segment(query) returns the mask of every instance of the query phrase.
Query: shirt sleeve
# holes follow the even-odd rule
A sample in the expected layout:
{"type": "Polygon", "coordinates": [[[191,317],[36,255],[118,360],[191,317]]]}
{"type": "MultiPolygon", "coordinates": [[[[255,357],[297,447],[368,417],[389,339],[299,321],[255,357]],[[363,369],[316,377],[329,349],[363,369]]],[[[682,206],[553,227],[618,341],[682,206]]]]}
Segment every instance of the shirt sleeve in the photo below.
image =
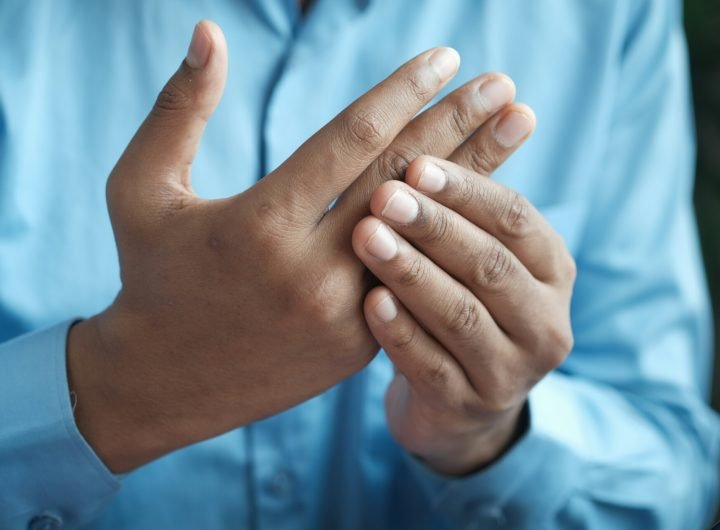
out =
{"type": "Polygon", "coordinates": [[[119,480],[108,470],[79,433],[74,421],[67,379],[66,360],[66,339],[71,320],[47,329],[26,335],[0,345],[0,528],[10,530],[74,528],[91,519],[109,502],[120,486],[119,480]]]}
{"type": "Polygon", "coordinates": [[[720,430],[717,417],[706,404],[711,360],[710,315],[695,229],[691,198],[694,167],[694,150],[684,35],[682,31],[680,2],[647,0],[622,3],[629,8],[613,76],[617,77],[613,115],[606,136],[605,157],[594,184],[591,211],[577,258],[578,272],[572,310],[575,346],[566,363],[530,391],[528,431],[500,460],[481,472],[458,479],[438,476],[411,458],[409,464],[438,512],[458,528],[614,528],[703,528],[709,521],[717,494],[717,477],[720,430]]]}

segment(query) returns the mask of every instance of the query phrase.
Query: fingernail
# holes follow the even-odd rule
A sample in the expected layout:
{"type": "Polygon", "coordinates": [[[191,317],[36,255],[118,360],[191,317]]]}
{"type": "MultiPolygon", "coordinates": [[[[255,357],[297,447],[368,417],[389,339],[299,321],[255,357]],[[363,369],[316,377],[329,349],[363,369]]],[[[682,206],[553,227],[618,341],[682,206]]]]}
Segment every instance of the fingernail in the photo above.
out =
{"type": "Polygon", "coordinates": [[[459,54],[453,48],[440,48],[431,55],[428,60],[431,66],[435,71],[440,79],[444,81],[453,76],[458,71],[460,60],[459,54]]]}
{"type": "Polygon", "coordinates": [[[366,244],[366,248],[370,254],[379,259],[385,261],[392,259],[396,254],[398,249],[396,240],[385,225],[379,224],[376,230],[368,239],[366,244]]]}
{"type": "Polygon", "coordinates": [[[496,140],[499,144],[507,148],[514,147],[530,133],[532,128],[532,123],[529,117],[525,114],[521,112],[511,112],[502,118],[496,126],[494,132],[496,140]]]}
{"type": "Polygon", "coordinates": [[[404,224],[411,223],[417,217],[419,206],[416,200],[408,193],[402,190],[398,190],[391,195],[382,211],[381,215],[387,219],[399,223],[404,224]]]}
{"type": "Polygon", "coordinates": [[[193,35],[187,52],[186,61],[189,66],[196,69],[204,66],[207,62],[211,46],[209,36],[201,29],[199,24],[197,24],[194,29],[193,35]]]}
{"type": "Polygon", "coordinates": [[[377,317],[382,321],[386,323],[391,321],[397,317],[398,311],[397,306],[392,298],[393,297],[389,295],[385,297],[375,306],[374,311],[377,317]]]}
{"type": "Polygon", "coordinates": [[[493,78],[482,84],[479,89],[480,102],[485,111],[489,113],[493,113],[513,99],[514,95],[514,87],[507,78],[493,78]]]}
{"type": "Polygon", "coordinates": [[[419,191],[434,193],[440,192],[444,187],[446,183],[446,176],[443,170],[434,164],[428,163],[424,165],[416,187],[419,191]]]}

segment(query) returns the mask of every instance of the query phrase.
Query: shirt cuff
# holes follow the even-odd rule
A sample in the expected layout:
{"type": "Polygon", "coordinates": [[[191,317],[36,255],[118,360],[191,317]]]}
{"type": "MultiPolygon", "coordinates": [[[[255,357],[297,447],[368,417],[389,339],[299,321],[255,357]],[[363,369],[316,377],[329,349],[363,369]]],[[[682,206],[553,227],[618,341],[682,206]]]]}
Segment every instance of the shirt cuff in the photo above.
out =
{"type": "Polygon", "coordinates": [[[577,474],[581,466],[580,461],[563,445],[553,438],[548,436],[538,424],[534,411],[536,399],[532,391],[528,399],[528,429],[501,458],[481,471],[461,477],[446,476],[434,471],[412,456],[407,455],[412,471],[436,511],[449,520],[454,529],[546,528],[552,518],[571,495],[577,474]]]}
{"type": "Polygon", "coordinates": [[[41,528],[72,528],[91,519],[108,504],[120,486],[120,481],[106,467],[80,434],[74,420],[68,385],[66,362],[66,347],[68,330],[74,321],[67,321],[53,327],[19,337],[0,346],[0,468],[2,472],[0,483],[0,528],[19,529],[34,528],[39,520],[48,523],[41,528]]]}

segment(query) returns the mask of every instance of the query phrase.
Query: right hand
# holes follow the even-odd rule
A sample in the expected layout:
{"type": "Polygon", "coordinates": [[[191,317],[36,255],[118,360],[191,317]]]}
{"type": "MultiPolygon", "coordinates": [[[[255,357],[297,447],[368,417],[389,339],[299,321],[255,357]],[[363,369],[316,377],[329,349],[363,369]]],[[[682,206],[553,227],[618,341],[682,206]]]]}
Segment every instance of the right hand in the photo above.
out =
{"type": "Polygon", "coordinates": [[[230,198],[210,201],[198,198],[190,187],[190,169],[205,126],[223,92],[227,66],[227,49],[220,28],[207,21],[197,26],[188,56],[160,94],[155,105],[111,173],[107,187],[108,206],[119,253],[122,289],[108,310],[71,328],[68,353],[70,383],[77,396],[76,420],[80,431],[112,471],[124,473],[168,452],[281,411],[310,398],[357,371],[371,360],[378,348],[364,321],[361,304],[368,287],[367,272],[354,255],[350,244],[353,225],[367,213],[370,194],[384,180],[401,177],[407,163],[422,153],[444,158],[473,149],[473,132],[515,95],[510,80],[496,75],[480,76],[413,120],[413,116],[456,74],[458,55],[445,47],[430,50],[414,58],[350,106],[305,143],[287,161],[248,190],[230,198]],[[478,86],[496,85],[482,97],[478,86]],[[327,206],[339,196],[337,204],[329,211],[327,206]]]}

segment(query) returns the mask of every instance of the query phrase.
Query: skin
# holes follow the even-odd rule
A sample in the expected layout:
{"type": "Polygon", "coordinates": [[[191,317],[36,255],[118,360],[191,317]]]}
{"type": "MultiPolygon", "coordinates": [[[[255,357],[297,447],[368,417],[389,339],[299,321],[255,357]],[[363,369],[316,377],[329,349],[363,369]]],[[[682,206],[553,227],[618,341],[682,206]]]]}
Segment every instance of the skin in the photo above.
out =
{"type": "MultiPolygon", "coordinates": [[[[481,174],[449,161],[422,156],[409,165],[405,182],[389,182],[380,186],[371,198],[372,215],[359,222],[352,237],[356,254],[384,284],[367,294],[364,311],[371,330],[398,370],[385,397],[390,429],[399,443],[440,472],[462,475],[493,462],[516,436],[518,417],[531,387],[564,360],[573,346],[569,310],[576,267],[561,239],[527,199],[487,178],[487,171],[481,174]],[[400,214],[388,204],[397,203],[399,197],[408,197],[418,205],[400,214]],[[446,181],[441,189],[428,183],[424,175],[435,167],[446,181]],[[388,250],[377,243],[384,230],[396,247],[388,250]]],[[[512,150],[498,144],[488,133],[485,152],[492,152],[486,170],[501,162],[512,150]]]]}
{"type": "MultiPolygon", "coordinates": [[[[77,394],[76,423],[87,441],[113,472],[127,472],[171,451],[283,411],[327,389],[365,366],[378,351],[377,326],[366,321],[362,303],[369,287],[367,269],[352,250],[353,229],[367,215],[370,198],[381,183],[402,177],[411,161],[423,153],[468,164],[482,161],[477,151],[500,107],[505,114],[528,113],[526,108],[509,104],[515,94],[511,81],[498,74],[487,74],[471,81],[422,114],[415,116],[456,73],[459,57],[450,49],[432,49],[414,58],[350,106],[298,149],[285,163],[242,194],[211,202],[197,197],[191,189],[190,169],[205,126],[223,92],[227,66],[227,48],[220,28],[206,20],[198,25],[186,60],[160,94],[155,105],[111,173],[107,186],[107,201],[119,255],[122,289],[107,310],[73,327],[68,340],[68,367],[71,389],[77,394]],[[326,207],[339,196],[331,211],[326,207]]],[[[415,445],[407,444],[408,449],[424,457],[415,445]]]]}

